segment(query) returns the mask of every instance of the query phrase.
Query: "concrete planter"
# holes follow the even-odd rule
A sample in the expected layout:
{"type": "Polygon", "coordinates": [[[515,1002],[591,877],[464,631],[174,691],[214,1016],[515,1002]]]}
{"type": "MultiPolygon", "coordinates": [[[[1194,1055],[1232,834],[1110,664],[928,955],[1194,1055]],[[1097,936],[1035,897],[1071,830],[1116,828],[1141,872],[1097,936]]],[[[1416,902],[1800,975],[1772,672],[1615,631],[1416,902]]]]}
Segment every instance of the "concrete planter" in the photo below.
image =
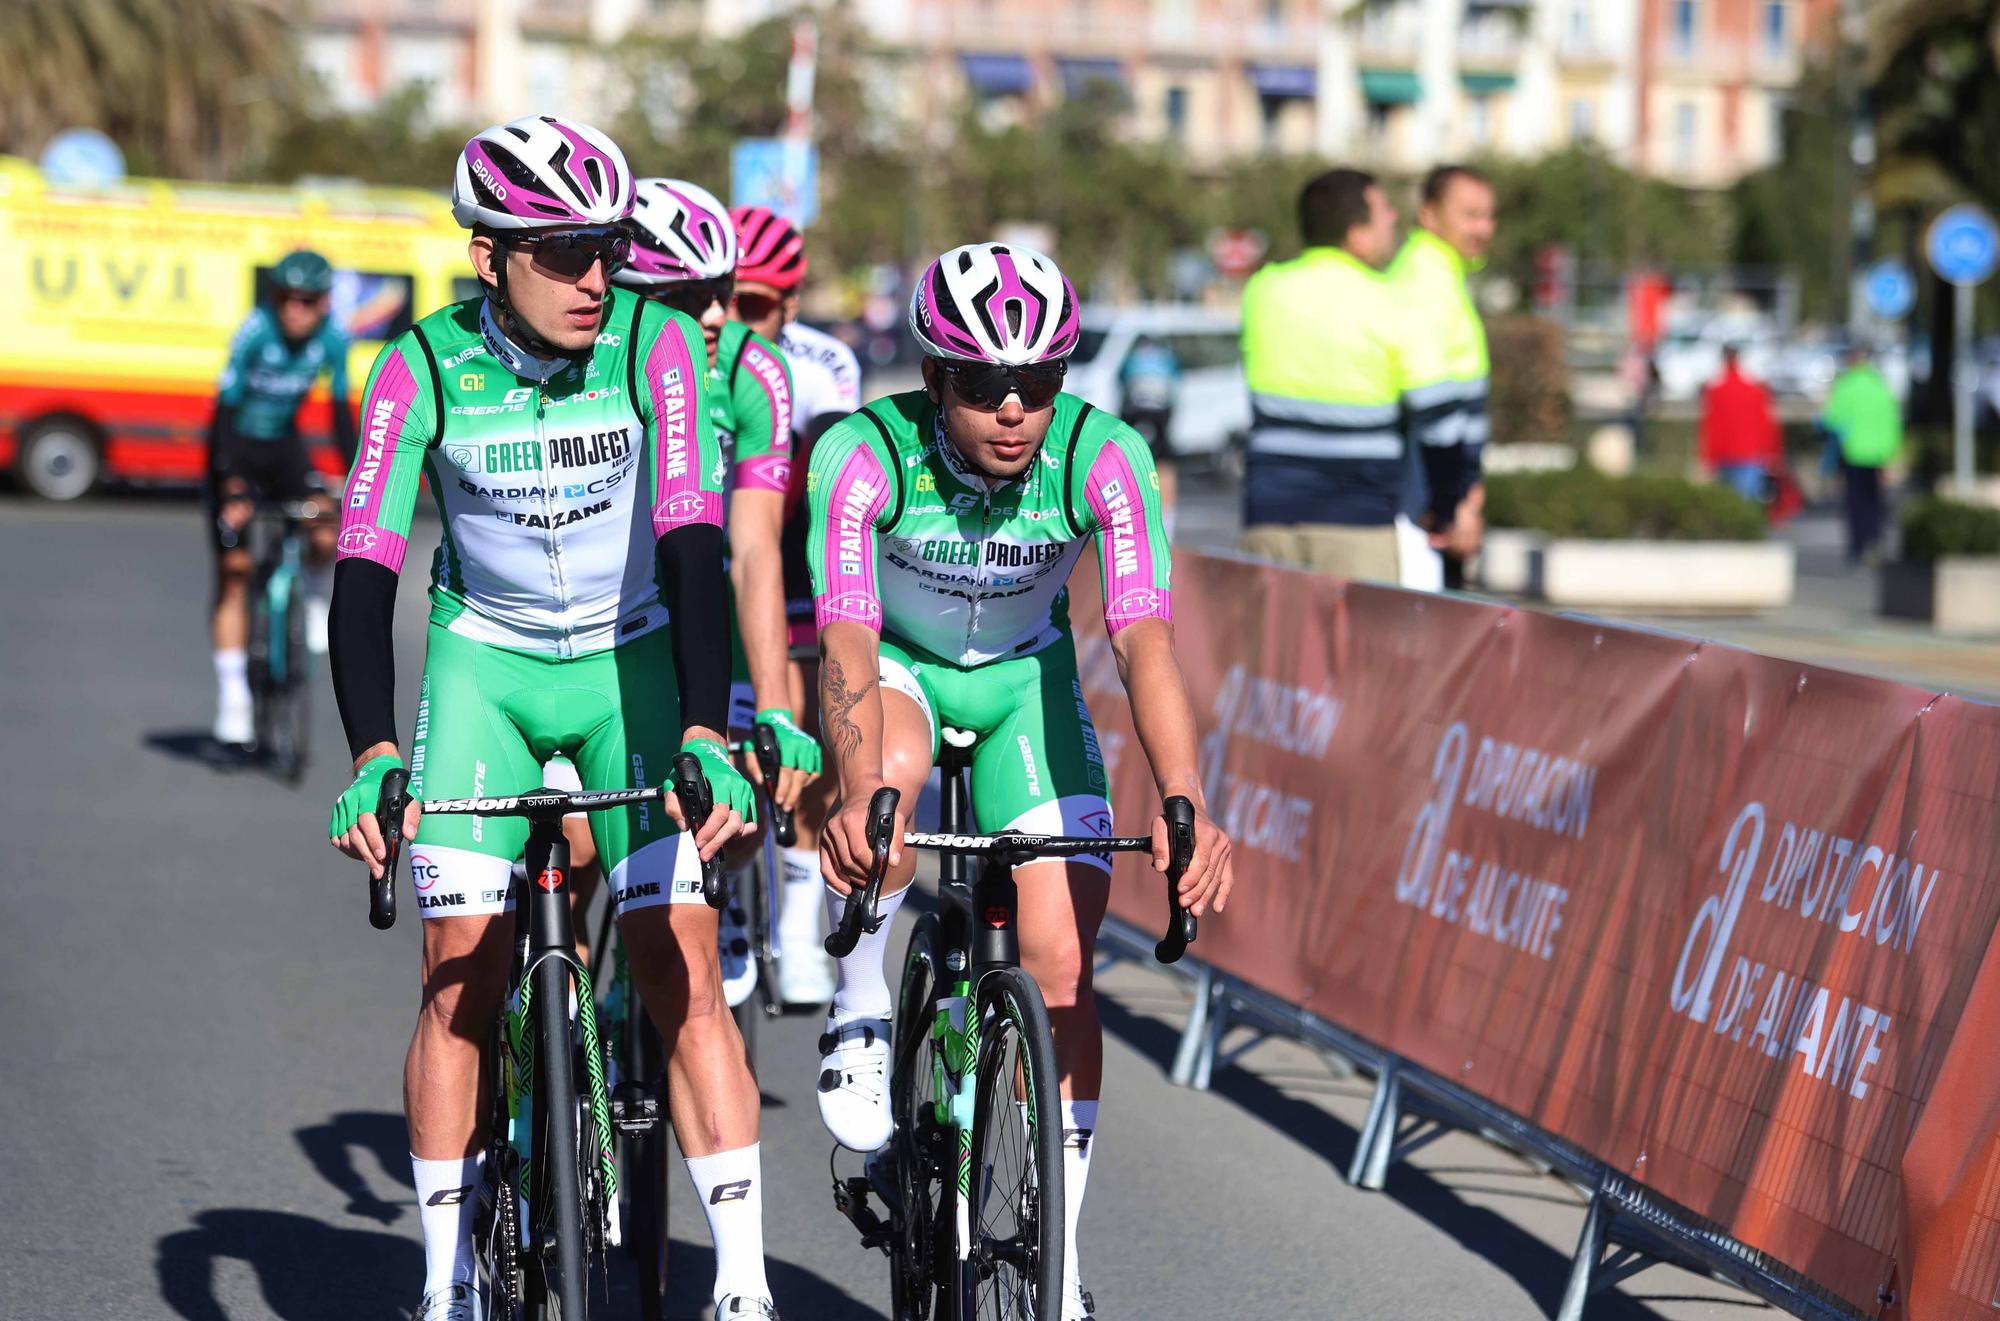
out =
{"type": "Polygon", "coordinates": [[[1484,590],[1513,595],[1538,596],[1541,588],[1541,553],[1549,538],[1545,534],[1516,528],[1489,528],[1484,533],[1480,552],[1473,568],[1474,579],[1484,590]]]}
{"type": "Polygon", "coordinates": [[[1897,562],[1883,565],[1880,574],[1879,612],[1884,615],[1927,622],[1940,633],[1956,635],[2000,635],[2000,556],[1947,556],[1931,564],[1897,562]]]}
{"type": "Polygon", "coordinates": [[[1792,600],[1795,581],[1795,550],[1784,542],[1698,542],[1551,540],[1541,550],[1540,594],[1549,604],[1569,607],[1654,612],[1719,613],[1751,612],[1782,607],[1792,600]]]}

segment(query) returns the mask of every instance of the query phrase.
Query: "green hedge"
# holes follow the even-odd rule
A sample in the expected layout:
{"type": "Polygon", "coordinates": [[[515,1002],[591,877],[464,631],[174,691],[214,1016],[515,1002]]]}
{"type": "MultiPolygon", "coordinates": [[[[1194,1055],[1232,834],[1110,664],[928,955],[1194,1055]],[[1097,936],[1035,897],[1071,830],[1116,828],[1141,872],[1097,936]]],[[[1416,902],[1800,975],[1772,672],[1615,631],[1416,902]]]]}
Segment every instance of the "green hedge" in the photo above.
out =
{"type": "Polygon", "coordinates": [[[2000,509],[1968,504],[1941,498],[1926,498],[1909,504],[1901,514],[1903,560],[1917,563],[1932,563],[1944,556],[2000,556],[2000,509]]]}
{"type": "Polygon", "coordinates": [[[1561,472],[1493,474],[1486,479],[1485,521],[1491,526],[1527,529],[1557,537],[1623,540],[1762,540],[1768,532],[1764,511],[1727,487],[1650,474],[1611,478],[1585,466],[1561,472]]]}

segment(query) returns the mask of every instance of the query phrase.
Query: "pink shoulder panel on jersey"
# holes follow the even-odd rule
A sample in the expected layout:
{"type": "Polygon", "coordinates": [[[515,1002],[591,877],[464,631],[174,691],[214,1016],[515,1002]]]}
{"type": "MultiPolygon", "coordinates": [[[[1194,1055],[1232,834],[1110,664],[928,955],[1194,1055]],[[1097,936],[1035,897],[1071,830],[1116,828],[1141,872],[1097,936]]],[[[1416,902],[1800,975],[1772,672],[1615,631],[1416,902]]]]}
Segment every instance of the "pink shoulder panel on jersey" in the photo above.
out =
{"type": "Polygon", "coordinates": [[[771,450],[745,459],[737,468],[736,481],[739,488],[785,492],[789,486],[793,459],[790,452],[793,401],[785,365],[755,342],[746,342],[742,350],[742,363],[764,394],[770,424],[771,450]]]}
{"type": "Polygon", "coordinates": [[[398,443],[417,393],[417,384],[401,349],[392,351],[364,401],[360,425],[359,454],[344,491],[341,531],[338,540],[337,558],[368,559],[399,573],[407,551],[406,530],[384,526],[384,500],[398,455],[398,443]]]}
{"type": "Polygon", "coordinates": [[[671,323],[661,328],[649,349],[644,370],[652,401],[655,434],[656,480],[652,517],[656,538],[678,527],[704,522],[720,526],[723,521],[721,493],[704,487],[698,431],[696,377],[691,355],[679,327],[671,323]]]}
{"type": "MultiPolygon", "coordinates": [[[[1086,499],[1097,522],[1107,631],[1113,634],[1144,618],[1172,619],[1171,595],[1156,568],[1142,489],[1131,464],[1117,444],[1108,442],[1096,457],[1086,477],[1086,499]]],[[[1166,549],[1157,548],[1163,558],[1166,549]]]]}
{"type": "Polygon", "coordinates": [[[891,481],[874,451],[865,444],[857,446],[837,471],[831,488],[822,558],[824,589],[815,599],[815,618],[821,630],[834,621],[856,622],[880,632],[883,614],[876,577],[875,523],[887,501],[891,481]]]}

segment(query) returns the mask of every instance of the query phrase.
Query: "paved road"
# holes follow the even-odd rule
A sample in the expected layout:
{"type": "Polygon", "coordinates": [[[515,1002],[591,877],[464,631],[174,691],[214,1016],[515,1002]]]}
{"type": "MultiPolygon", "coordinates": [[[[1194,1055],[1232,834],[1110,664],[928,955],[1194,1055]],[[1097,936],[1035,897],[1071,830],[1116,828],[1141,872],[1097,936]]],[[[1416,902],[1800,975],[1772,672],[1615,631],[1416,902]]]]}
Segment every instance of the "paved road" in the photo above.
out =
{"type": "MultiPolygon", "coordinates": [[[[330,700],[316,714],[322,754],[302,791],[215,758],[205,742],[212,688],[201,612],[207,552],[191,505],[125,499],[52,510],[1,500],[0,717],[8,753],[0,780],[10,934],[0,979],[0,1316],[38,1320],[162,1317],[364,1321],[402,1316],[413,1301],[421,1267],[397,1080],[417,988],[414,920],[382,935],[366,926],[361,875],[321,843],[327,807],[345,778],[330,700]]],[[[1133,966],[1109,971],[1106,1125],[1083,1234],[1087,1277],[1106,1318],[1532,1318],[1552,1311],[1583,1215],[1570,1188],[1469,1137],[1453,1136],[1393,1170],[1387,1194],[1358,1194],[1341,1181],[1368,1093],[1295,1045],[1265,1043],[1203,1095],[1169,1087],[1162,1074],[1186,1000],[1176,982],[1133,966]]],[[[814,1021],[794,1018],[765,1029],[765,1141],[772,1282],[791,1321],[881,1317],[887,1289],[880,1257],[862,1255],[829,1204],[824,1139],[812,1102],[814,1021]]],[[[1630,1282],[1591,1314],[1602,1321],[1737,1317],[1756,1305],[1698,1277],[1664,1269],[1630,1282]]],[[[704,1228],[683,1199],[673,1266],[687,1289],[676,1315],[700,1316],[711,1266],[704,1228]]],[[[422,593],[410,582],[398,617],[403,717],[408,720],[421,645],[422,593]]],[[[622,1290],[605,1315],[634,1314],[622,1290]]]]}

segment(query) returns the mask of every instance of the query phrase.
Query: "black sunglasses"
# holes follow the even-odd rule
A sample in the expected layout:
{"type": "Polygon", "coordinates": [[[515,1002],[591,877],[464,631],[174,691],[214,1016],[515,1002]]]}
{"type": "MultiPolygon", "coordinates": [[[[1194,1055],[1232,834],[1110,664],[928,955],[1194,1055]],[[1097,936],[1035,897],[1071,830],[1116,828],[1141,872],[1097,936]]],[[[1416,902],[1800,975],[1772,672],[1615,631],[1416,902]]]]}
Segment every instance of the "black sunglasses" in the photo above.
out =
{"type": "Polygon", "coordinates": [[[750,322],[761,321],[774,314],[782,305],[782,298],[753,292],[740,291],[733,294],[733,306],[743,321],[750,322]]]}
{"type": "Polygon", "coordinates": [[[624,268],[629,262],[632,242],[630,234],[619,226],[593,226],[509,239],[508,244],[528,252],[534,265],[545,274],[561,280],[579,280],[598,262],[603,262],[607,277],[624,268]]]}
{"type": "Polygon", "coordinates": [[[710,306],[719,303],[726,309],[731,303],[734,287],[733,274],[702,280],[679,281],[646,290],[649,297],[698,320],[707,312],[710,306]]]}
{"type": "Polygon", "coordinates": [[[1026,410],[1035,411],[1048,406],[1060,391],[1067,369],[1067,360],[1020,366],[936,360],[960,399],[976,408],[998,411],[1010,394],[1018,394],[1026,410]]]}

